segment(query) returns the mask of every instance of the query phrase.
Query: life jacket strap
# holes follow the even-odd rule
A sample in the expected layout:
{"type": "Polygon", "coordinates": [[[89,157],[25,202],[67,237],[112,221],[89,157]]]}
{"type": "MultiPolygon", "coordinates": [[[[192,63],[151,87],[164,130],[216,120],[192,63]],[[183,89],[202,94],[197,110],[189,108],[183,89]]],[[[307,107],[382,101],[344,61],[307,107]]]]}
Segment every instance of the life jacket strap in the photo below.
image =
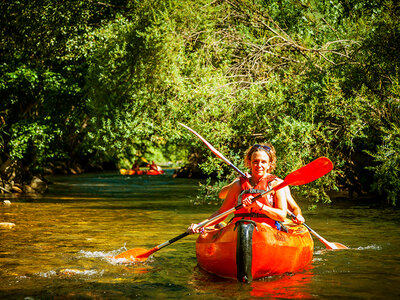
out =
{"type": "Polygon", "coordinates": [[[256,213],[252,212],[250,213],[242,213],[236,214],[235,213],[234,218],[243,218],[247,217],[254,218],[267,218],[271,219],[266,215],[261,213],[256,213]]]}
{"type": "Polygon", "coordinates": [[[244,190],[239,194],[238,199],[238,204],[236,205],[241,205],[242,203],[242,196],[245,194],[260,194],[264,192],[265,192],[265,190],[253,189],[247,189],[249,190],[244,190]]]}

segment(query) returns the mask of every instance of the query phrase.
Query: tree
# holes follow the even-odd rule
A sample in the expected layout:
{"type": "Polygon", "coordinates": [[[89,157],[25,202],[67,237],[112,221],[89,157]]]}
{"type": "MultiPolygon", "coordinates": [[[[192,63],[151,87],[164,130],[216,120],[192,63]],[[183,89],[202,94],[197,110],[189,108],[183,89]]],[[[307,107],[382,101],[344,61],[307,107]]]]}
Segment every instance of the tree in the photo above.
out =
{"type": "Polygon", "coordinates": [[[73,1],[33,1],[25,2],[1,1],[2,14],[1,21],[1,67],[0,87],[2,102],[0,116],[2,121],[0,135],[2,153],[1,160],[9,158],[24,160],[25,164],[34,168],[43,167],[50,161],[58,160],[68,160],[75,155],[83,127],[86,123],[86,106],[83,89],[87,70],[85,51],[82,47],[86,42],[85,37],[91,28],[100,26],[102,21],[112,18],[123,9],[127,1],[106,1],[106,3],[98,3],[77,0],[73,1]]]}
{"type": "Polygon", "coordinates": [[[64,3],[60,1],[1,2],[2,18],[0,91],[3,100],[0,113],[0,144],[3,160],[9,157],[22,159],[35,169],[56,160],[83,162],[94,165],[131,163],[134,156],[156,152],[168,157],[191,155],[191,162],[219,179],[236,176],[195,138],[177,125],[178,121],[193,127],[242,169],[242,156],[248,146],[256,142],[271,141],[277,149],[279,158],[278,174],[282,177],[319,156],[327,156],[335,163],[334,171],[324,178],[300,189],[316,201],[328,199],[326,191],[341,188],[361,193],[378,192],[394,204],[400,187],[398,164],[399,85],[398,74],[399,5],[394,1],[359,1],[353,5],[347,1],[248,0],[192,1],[164,0],[87,2],[75,0],[64,3]]]}

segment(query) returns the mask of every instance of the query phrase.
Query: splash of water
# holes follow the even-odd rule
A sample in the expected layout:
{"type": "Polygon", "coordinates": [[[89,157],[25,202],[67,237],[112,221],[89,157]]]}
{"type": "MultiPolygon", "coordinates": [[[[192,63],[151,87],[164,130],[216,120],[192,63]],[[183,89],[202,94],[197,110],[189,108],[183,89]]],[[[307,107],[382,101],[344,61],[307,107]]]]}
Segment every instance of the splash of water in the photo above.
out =
{"type": "Polygon", "coordinates": [[[117,255],[119,253],[127,250],[126,246],[124,244],[124,246],[118,249],[106,252],[107,251],[87,251],[83,250],[79,251],[80,257],[89,258],[108,258],[108,257],[117,255]]]}
{"type": "Polygon", "coordinates": [[[355,249],[357,250],[382,250],[382,247],[379,245],[378,245],[372,244],[374,245],[362,246],[355,249]]]}

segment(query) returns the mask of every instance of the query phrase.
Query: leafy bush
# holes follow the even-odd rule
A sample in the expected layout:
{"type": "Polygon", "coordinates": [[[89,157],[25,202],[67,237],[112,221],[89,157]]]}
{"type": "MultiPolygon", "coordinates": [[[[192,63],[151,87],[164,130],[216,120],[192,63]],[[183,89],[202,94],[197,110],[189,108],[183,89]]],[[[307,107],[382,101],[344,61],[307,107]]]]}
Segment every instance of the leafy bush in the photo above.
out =
{"type": "MultiPolygon", "coordinates": [[[[314,201],[329,201],[326,191],[344,189],[361,194],[374,192],[386,197],[393,206],[400,188],[398,167],[399,81],[399,4],[393,0],[378,1],[364,0],[349,4],[340,0],[324,1],[260,0],[200,1],[157,0],[92,2],[76,0],[60,3],[51,1],[7,2],[1,3],[3,32],[1,39],[0,88],[2,99],[0,111],[0,147],[3,159],[10,156],[28,161],[35,167],[55,159],[86,161],[93,165],[111,162],[117,165],[127,164],[136,155],[157,155],[170,159],[186,159],[218,179],[224,183],[238,175],[216,157],[194,136],[177,124],[182,122],[194,128],[235,164],[244,170],[242,158],[247,148],[254,143],[268,141],[274,144],[278,152],[278,175],[282,177],[319,156],[328,156],[335,165],[334,171],[315,182],[298,189],[314,201]]],[[[216,193],[214,188],[206,187],[206,194],[216,193]]]]}

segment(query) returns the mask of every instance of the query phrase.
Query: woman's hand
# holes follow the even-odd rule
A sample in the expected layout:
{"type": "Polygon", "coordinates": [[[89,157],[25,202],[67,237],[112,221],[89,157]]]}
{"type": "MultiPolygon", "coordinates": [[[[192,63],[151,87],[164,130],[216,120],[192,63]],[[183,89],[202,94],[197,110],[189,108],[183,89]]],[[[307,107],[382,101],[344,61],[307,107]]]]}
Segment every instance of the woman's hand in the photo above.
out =
{"type": "Polygon", "coordinates": [[[305,221],[304,217],[300,214],[298,214],[294,219],[293,217],[293,222],[295,222],[297,224],[301,224],[305,222],[305,221]]]}
{"type": "Polygon", "coordinates": [[[188,228],[186,232],[189,234],[191,234],[200,233],[202,229],[202,227],[197,227],[197,224],[193,224],[195,223],[191,224],[188,228]]]}
{"type": "Polygon", "coordinates": [[[257,201],[253,201],[254,197],[252,196],[248,196],[242,200],[243,207],[250,211],[251,208],[254,208],[256,210],[260,210],[263,206],[264,205],[260,202],[256,200],[257,201]]]}
{"type": "Polygon", "coordinates": [[[248,208],[248,209],[252,207],[253,205],[253,201],[251,200],[255,197],[251,196],[249,196],[243,199],[242,200],[243,207],[248,208]]]}
{"type": "Polygon", "coordinates": [[[252,200],[255,198],[253,196],[249,196],[242,200],[243,207],[250,211],[251,208],[254,208],[254,210],[259,211],[263,211],[265,206],[265,205],[257,200],[256,201],[252,200]]]}

